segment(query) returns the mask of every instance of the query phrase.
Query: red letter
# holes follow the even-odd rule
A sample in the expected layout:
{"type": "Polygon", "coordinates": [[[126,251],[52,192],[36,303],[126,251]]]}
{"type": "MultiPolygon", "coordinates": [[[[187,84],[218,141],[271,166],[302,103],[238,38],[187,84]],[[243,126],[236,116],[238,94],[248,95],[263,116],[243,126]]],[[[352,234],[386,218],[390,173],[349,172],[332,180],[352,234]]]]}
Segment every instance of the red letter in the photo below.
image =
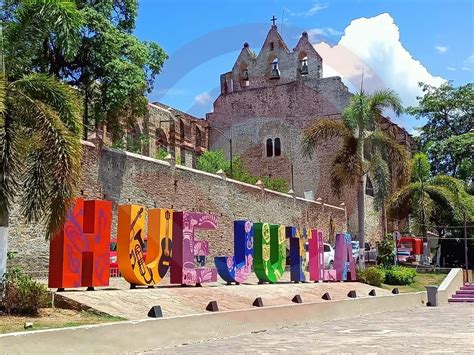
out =
{"type": "Polygon", "coordinates": [[[81,198],[77,198],[73,209],[68,213],[64,226],[50,241],[49,279],[48,286],[52,288],[61,288],[109,286],[110,257],[111,201],[93,200],[85,201],[81,198]]]}

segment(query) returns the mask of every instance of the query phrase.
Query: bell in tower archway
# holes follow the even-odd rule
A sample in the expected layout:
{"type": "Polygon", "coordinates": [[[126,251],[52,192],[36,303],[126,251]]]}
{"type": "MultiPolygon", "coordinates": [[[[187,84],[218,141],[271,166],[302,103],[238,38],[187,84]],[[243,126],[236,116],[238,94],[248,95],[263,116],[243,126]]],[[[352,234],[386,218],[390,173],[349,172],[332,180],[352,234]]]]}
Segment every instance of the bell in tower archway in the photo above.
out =
{"type": "Polygon", "coordinates": [[[300,70],[301,75],[308,75],[309,71],[308,68],[308,64],[307,57],[304,57],[301,61],[301,72],[300,70]]]}
{"type": "Polygon", "coordinates": [[[280,71],[278,65],[278,58],[275,58],[272,63],[272,69],[270,77],[270,79],[279,79],[280,77],[280,71]]]}

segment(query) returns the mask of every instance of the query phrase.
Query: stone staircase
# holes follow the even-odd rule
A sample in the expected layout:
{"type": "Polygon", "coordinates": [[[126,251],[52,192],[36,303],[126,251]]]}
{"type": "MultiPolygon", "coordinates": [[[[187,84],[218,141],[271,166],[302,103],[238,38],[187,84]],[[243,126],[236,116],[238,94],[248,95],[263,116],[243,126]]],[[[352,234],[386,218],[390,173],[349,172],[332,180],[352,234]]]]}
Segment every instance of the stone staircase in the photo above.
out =
{"type": "Polygon", "coordinates": [[[465,302],[474,303],[474,284],[465,284],[464,286],[460,288],[461,289],[455,292],[457,293],[451,296],[453,297],[449,299],[448,302],[465,302]]]}

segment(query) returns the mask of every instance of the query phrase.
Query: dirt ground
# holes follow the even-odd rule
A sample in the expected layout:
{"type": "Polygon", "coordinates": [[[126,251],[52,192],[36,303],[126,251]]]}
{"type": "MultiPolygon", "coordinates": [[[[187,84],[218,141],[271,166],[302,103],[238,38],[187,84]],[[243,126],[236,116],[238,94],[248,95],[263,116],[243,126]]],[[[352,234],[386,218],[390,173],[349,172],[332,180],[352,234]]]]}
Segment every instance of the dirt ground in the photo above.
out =
{"type": "Polygon", "coordinates": [[[24,331],[24,325],[27,321],[33,323],[33,327],[25,330],[35,330],[51,328],[58,328],[76,326],[89,324],[93,324],[123,320],[123,318],[110,316],[98,315],[91,312],[83,311],[78,311],[62,309],[42,308],[38,317],[25,316],[16,316],[0,315],[0,334],[12,332],[24,331]]]}

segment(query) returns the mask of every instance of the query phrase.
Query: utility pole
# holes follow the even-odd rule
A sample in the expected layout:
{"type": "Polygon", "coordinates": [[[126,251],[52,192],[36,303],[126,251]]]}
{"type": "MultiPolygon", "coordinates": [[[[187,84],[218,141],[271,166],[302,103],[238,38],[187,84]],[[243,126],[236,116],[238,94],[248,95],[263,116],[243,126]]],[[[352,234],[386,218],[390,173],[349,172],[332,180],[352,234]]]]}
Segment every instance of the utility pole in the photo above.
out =
{"type": "Polygon", "coordinates": [[[463,214],[464,220],[464,239],[465,255],[465,259],[466,277],[466,281],[469,282],[469,271],[468,252],[467,231],[466,210],[465,212],[465,209],[463,214]]]}

